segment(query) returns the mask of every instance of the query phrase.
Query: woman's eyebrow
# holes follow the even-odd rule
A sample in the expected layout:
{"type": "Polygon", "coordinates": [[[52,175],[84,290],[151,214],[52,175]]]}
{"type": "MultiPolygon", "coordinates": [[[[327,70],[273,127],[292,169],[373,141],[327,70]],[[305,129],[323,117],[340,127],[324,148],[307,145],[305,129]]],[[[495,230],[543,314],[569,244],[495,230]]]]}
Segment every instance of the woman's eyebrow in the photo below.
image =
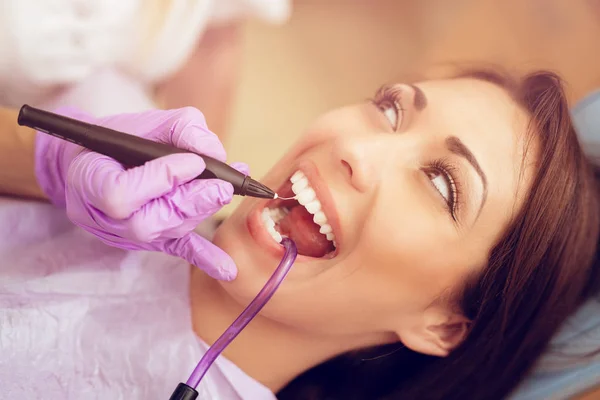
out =
{"type": "Polygon", "coordinates": [[[408,86],[409,86],[414,90],[413,105],[416,110],[419,111],[423,110],[427,105],[427,99],[423,91],[417,86],[413,84],[409,84],[408,86]]]}
{"type": "Polygon", "coordinates": [[[479,176],[482,182],[483,188],[483,192],[481,204],[478,213],[478,215],[486,201],[488,189],[487,186],[487,178],[485,174],[481,168],[477,160],[473,154],[469,149],[458,137],[454,136],[449,136],[445,141],[446,146],[449,151],[453,153],[466,159],[471,165],[479,176]]]}

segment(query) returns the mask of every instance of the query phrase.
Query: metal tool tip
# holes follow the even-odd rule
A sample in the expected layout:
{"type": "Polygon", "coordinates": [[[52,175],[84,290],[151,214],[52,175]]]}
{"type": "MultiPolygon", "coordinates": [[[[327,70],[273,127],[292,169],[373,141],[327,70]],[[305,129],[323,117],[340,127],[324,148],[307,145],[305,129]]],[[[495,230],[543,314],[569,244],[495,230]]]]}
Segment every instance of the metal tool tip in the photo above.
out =
{"type": "Polygon", "coordinates": [[[255,180],[249,177],[248,176],[247,180],[247,184],[245,195],[259,198],[271,199],[275,199],[275,192],[266,186],[255,180]]]}
{"type": "Polygon", "coordinates": [[[287,197],[283,197],[279,196],[276,192],[275,195],[274,199],[289,200],[293,200],[297,198],[297,196],[289,197],[285,198],[287,197]]]}

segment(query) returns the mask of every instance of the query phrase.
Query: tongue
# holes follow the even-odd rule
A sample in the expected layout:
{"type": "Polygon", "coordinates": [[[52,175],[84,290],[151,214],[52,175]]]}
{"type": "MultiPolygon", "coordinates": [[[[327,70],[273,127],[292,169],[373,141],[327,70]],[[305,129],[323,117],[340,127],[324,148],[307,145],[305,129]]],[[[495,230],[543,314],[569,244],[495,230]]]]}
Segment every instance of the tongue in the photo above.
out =
{"type": "Polygon", "coordinates": [[[292,208],[286,217],[279,221],[279,230],[281,234],[289,237],[296,243],[299,254],[312,257],[321,257],[334,250],[332,242],[328,241],[325,236],[319,232],[320,226],[313,222],[313,216],[302,206],[297,206],[292,208]]]}

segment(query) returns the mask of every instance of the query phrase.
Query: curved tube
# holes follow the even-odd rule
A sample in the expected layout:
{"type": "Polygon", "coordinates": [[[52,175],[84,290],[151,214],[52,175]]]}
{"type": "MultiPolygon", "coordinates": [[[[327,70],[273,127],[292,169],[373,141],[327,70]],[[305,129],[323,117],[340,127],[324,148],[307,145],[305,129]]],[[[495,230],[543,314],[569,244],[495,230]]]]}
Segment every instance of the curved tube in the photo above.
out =
{"type": "Polygon", "coordinates": [[[195,389],[215,360],[233,340],[260,311],[271,298],[282,282],[291,268],[297,256],[297,248],[295,244],[291,239],[284,237],[282,241],[285,251],[282,259],[275,271],[258,294],[237,318],[215,342],[204,355],[185,384],[195,389]]]}

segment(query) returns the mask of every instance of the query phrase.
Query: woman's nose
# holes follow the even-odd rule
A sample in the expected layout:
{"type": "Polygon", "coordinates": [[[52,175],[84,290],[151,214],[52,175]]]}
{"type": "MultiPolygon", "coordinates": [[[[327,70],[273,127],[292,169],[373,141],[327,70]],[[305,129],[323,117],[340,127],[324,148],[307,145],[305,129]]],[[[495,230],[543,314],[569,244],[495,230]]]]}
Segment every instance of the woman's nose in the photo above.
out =
{"type": "Polygon", "coordinates": [[[336,140],[333,151],[334,161],[351,186],[359,192],[364,193],[368,191],[379,179],[378,172],[381,168],[377,168],[377,156],[384,157],[384,154],[378,154],[376,141],[372,137],[370,142],[361,138],[357,138],[347,137],[336,140]]]}

